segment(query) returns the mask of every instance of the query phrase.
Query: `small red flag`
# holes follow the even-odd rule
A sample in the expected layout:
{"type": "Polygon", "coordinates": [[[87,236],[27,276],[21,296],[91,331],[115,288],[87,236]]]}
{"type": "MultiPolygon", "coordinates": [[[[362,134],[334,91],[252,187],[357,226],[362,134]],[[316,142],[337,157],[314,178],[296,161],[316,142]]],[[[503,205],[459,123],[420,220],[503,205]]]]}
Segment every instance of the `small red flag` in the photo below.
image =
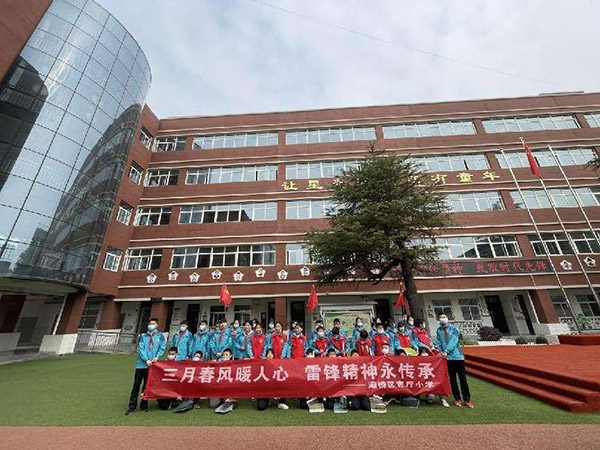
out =
{"type": "Polygon", "coordinates": [[[396,303],[394,308],[397,309],[397,308],[405,306],[406,302],[406,298],[405,291],[403,290],[401,290],[398,295],[396,303]]]}
{"type": "Polygon", "coordinates": [[[541,178],[541,170],[534,157],[531,150],[524,140],[522,138],[522,144],[527,156],[527,158],[530,168],[532,174],[537,176],[537,177],[541,178]]]}
{"type": "Polygon", "coordinates": [[[316,289],[314,285],[312,285],[309,297],[307,303],[307,309],[309,312],[313,310],[317,305],[318,307],[319,300],[318,302],[318,297],[316,289]]]}
{"type": "Polygon", "coordinates": [[[227,308],[229,307],[232,301],[232,297],[225,283],[223,283],[220,292],[219,298],[219,302],[221,303],[227,308]]]}

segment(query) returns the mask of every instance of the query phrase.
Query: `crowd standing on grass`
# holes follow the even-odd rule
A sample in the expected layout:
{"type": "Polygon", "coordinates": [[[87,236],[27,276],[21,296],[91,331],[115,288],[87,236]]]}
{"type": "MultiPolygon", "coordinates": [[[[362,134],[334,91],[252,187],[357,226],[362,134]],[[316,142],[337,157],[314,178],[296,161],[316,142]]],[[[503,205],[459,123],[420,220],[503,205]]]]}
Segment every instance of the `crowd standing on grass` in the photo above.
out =
{"type": "MultiPolygon", "coordinates": [[[[362,318],[356,318],[351,339],[341,327],[339,318],[334,319],[332,329],[326,329],[322,320],[317,320],[310,336],[303,334],[303,325],[294,321],[286,332],[281,322],[270,322],[266,330],[255,320],[241,323],[237,320],[229,324],[224,319],[213,329],[204,319],[200,322],[197,332],[193,335],[188,329],[188,321],[181,321],[178,332],[173,335],[168,345],[167,360],[221,361],[264,358],[269,359],[331,357],[380,356],[425,356],[440,354],[447,360],[451,388],[455,406],[473,407],[465,371],[464,356],[459,342],[460,334],[458,328],[450,324],[446,314],[439,314],[435,344],[427,330],[424,320],[407,316],[405,321],[395,323],[392,319],[385,323],[377,318],[373,319],[370,330],[366,328],[362,318]]],[[[298,399],[298,407],[319,413],[326,409],[342,412],[350,410],[370,410],[374,412],[385,412],[385,407],[392,402],[411,407],[417,407],[423,401],[434,404],[435,395],[427,395],[422,398],[395,396],[372,397],[310,398],[298,399]]],[[[149,367],[160,359],[167,348],[167,342],[163,334],[158,331],[158,319],[150,318],[146,332],[140,336],[133,385],[126,414],[131,414],[137,409],[139,394],[144,391],[149,367]]],[[[177,399],[159,399],[159,408],[180,412],[200,407],[202,399],[177,399]]],[[[234,398],[210,398],[207,404],[217,412],[224,413],[232,411],[238,405],[234,398]]],[[[290,409],[286,399],[253,398],[259,411],[265,410],[272,401],[282,410],[290,409]]],[[[141,411],[148,412],[148,401],[142,399],[139,404],[141,411]]],[[[449,407],[447,400],[441,395],[438,402],[445,407],[449,407]]]]}

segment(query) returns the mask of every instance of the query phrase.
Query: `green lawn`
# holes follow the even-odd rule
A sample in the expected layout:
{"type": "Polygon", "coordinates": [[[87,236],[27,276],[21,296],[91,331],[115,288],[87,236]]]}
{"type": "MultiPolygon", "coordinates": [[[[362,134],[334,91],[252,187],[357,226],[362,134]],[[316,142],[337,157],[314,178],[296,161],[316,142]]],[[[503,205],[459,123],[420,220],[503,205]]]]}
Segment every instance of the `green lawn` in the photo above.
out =
{"type": "Polygon", "coordinates": [[[290,401],[290,410],[283,411],[273,407],[259,413],[251,401],[243,400],[235,411],[226,415],[215,414],[204,402],[201,409],[179,414],[159,410],[155,402],[151,402],[149,413],[137,412],[130,416],[124,415],[133,378],[134,356],[128,355],[75,354],[69,356],[0,366],[0,425],[251,425],[315,425],[420,424],[534,423],[600,424],[600,413],[586,414],[572,414],[471,377],[470,382],[475,409],[451,407],[447,409],[437,405],[426,405],[414,410],[390,404],[387,414],[375,414],[368,412],[350,412],[345,415],[335,415],[330,411],[320,414],[311,414],[298,408],[296,401],[290,401]]]}

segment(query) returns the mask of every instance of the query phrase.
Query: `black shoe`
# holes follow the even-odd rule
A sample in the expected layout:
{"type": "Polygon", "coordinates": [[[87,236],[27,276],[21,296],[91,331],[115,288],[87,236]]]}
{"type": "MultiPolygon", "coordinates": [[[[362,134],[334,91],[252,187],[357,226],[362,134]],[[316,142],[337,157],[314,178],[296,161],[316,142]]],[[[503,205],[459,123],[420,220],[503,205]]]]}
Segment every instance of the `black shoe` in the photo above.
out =
{"type": "Polygon", "coordinates": [[[142,409],[141,411],[147,413],[148,411],[147,407],[146,409],[142,409]]]}
{"type": "Polygon", "coordinates": [[[136,409],[131,409],[131,408],[127,410],[125,414],[128,415],[132,414],[135,410],[136,409]]]}

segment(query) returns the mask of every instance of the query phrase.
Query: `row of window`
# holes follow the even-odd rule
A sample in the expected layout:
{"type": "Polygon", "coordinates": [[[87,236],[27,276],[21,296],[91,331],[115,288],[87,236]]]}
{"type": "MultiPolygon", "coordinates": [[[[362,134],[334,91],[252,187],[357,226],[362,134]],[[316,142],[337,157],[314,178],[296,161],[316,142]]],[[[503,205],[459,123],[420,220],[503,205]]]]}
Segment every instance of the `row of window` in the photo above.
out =
{"type": "MultiPolygon", "coordinates": [[[[585,317],[600,317],[600,306],[592,294],[584,294],[582,295],[576,295],[575,298],[580,307],[582,312],[585,317]]],[[[573,316],[567,303],[564,297],[560,295],[552,295],[551,300],[559,318],[572,318],[573,316]]]]}
{"type": "MultiPolygon", "coordinates": [[[[529,240],[533,248],[536,255],[546,255],[543,243],[545,243],[549,253],[552,255],[573,255],[575,251],[568,238],[564,233],[541,233],[541,238],[537,235],[530,235],[529,240]]],[[[596,236],[590,231],[578,231],[569,233],[570,238],[575,246],[578,254],[585,254],[600,253],[600,245],[598,241],[598,236],[596,236]]]]}
{"type": "MultiPolygon", "coordinates": [[[[240,182],[268,181],[277,179],[277,165],[246,165],[187,169],[185,182],[189,185],[240,182]]],[[[491,168],[485,154],[475,154],[438,155],[411,157],[411,161],[425,172],[434,172],[476,170],[485,170],[491,168]]],[[[360,164],[360,160],[351,160],[325,161],[286,164],[286,179],[306,179],[333,178],[341,175],[342,171],[357,168],[360,164]]],[[[555,150],[558,159],[561,166],[584,165],[596,157],[596,152],[591,148],[568,148],[555,150]]],[[[179,169],[149,169],[145,181],[146,186],[155,186],[174,185],[178,183],[179,169]]],[[[528,167],[528,163],[525,152],[506,152],[506,158],[501,154],[496,154],[499,163],[502,168],[513,167],[511,168],[528,167]]],[[[548,149],[533,152],[535,158],[540,166],[556,166],[556,161],[548,149]]],[[[142,177],[142,169],[134,162],[130,169],[129,176],[134,183],[139,184],[142,177]]]]}
{"type": "MultiPolygon", "coordinates": [[[[482,122],[486,133],[521,132],[580,128],[574,115],[555,115],[506,117],[483,119],[482,122]]],[[[386,125],[382,126],[384,138],[389,139],[462,135],[473,135],[477,133],[474,123],[470,120],[454,120],[450,121],[420,122],[386,125]]],[[[296,130],[286,131],[286,145],[372,140],[376,139],[374,126],[352,126],[346,127],[296,130]]],[[[274,131],[262,132],[205,135],[193,137],[192,149],[206,149],[237,148],[263,146],[278,146],[278,132],[274,131]]],[[[168,136],[155,139],[154,151],[162,152],[184,150],[186,137],[178,136],[168,136]]],[[[600,127],[600,113],[589,113],[584,116],[590,127],[600,127]]]]}
{"type": "MultiPolygon", "coordinates": [[[[549,208],[552,206],[548,195],[541,189],[534,189],[532,190],[521,190],[522,195],[517,191],[511,191],[510,194],[517,209],[524,209],[527,207],[531,209],[538,209],[549,208]]],[[[552,188],[547,190],[556,207],[564,208],[577,207],[577,200],[569,188],[552,188]]],[[[600,205],[600,187],[579,187],[574,188],[575,194],[583,206],[596,206],[600,205]]]]}

